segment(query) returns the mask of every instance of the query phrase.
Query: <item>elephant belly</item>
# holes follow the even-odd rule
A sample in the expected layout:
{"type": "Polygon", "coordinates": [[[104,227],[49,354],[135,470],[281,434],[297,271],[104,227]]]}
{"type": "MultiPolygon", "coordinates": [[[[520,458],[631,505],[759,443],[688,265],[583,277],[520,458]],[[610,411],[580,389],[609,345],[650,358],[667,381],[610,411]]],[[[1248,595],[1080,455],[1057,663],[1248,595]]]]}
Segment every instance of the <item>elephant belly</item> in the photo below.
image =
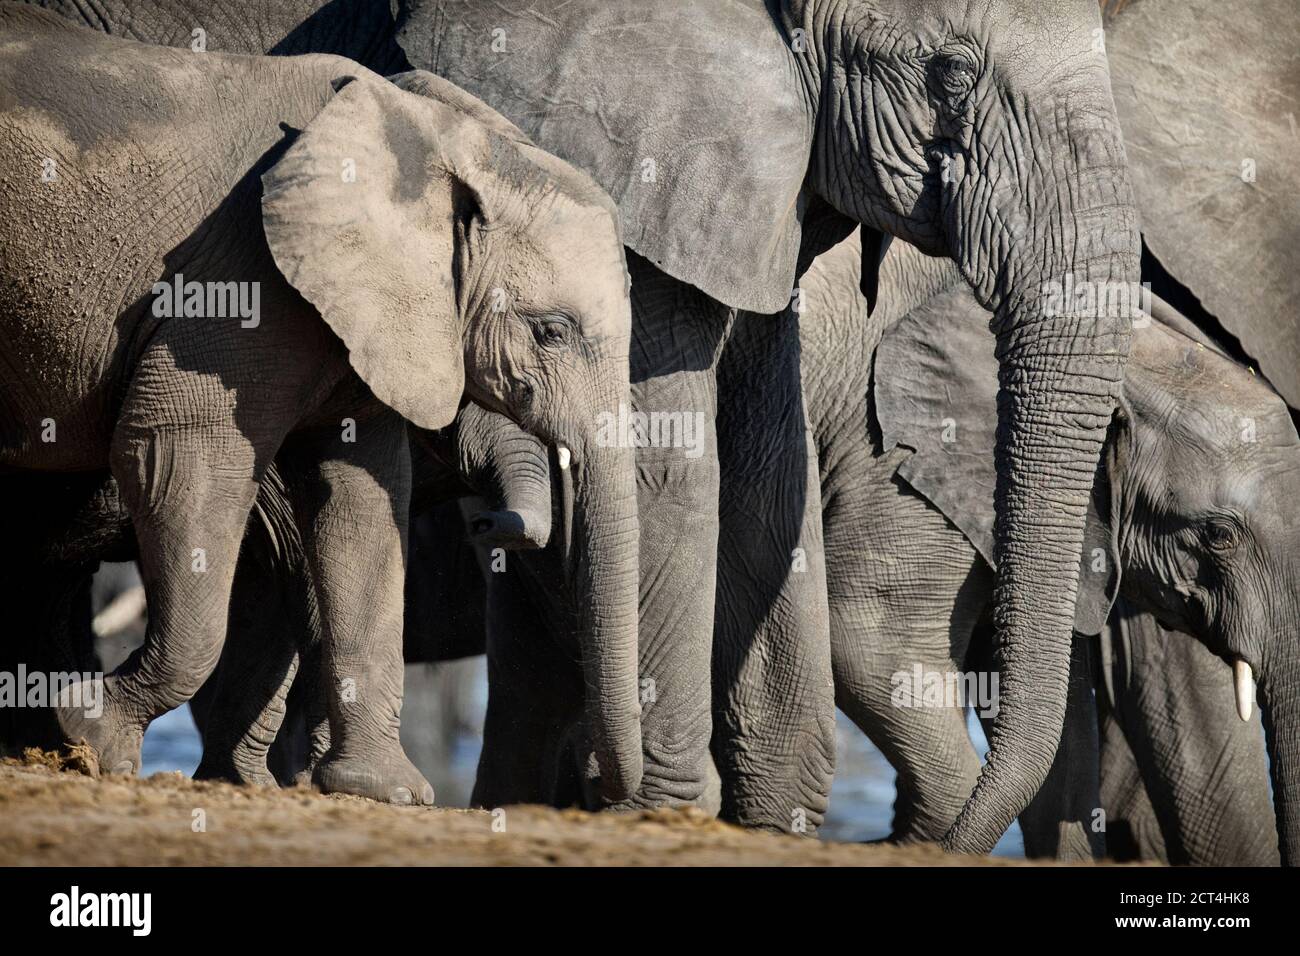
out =
{"type": "Polygon", "coordinates": [[[6,370],[0,382],[0,470],[82,471],[106,467],[112,428],[110,414],[112,379],[104,373],[110,369],[116,338],[111,328],[95,328],[95,323],[38,301],[23,303],[24,308],[16,310],[11,299],[0,315],[4,333],[1,361],[6,370]]]}

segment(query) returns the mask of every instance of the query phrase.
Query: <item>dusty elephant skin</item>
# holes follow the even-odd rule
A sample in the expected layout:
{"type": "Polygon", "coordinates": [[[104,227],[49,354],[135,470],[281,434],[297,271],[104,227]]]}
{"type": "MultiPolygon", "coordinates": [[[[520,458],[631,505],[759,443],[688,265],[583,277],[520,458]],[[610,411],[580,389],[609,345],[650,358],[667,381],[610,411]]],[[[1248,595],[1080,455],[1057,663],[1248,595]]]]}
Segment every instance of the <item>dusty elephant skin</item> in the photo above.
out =
{"type": "MultiPolygon", "coordinates": [[[[948,840],[953,849],[987,849],[1034,792],[1051,762],[1064,708],[1064,686],[1036,680],[1068,655],[1072,592],[1088,487],[1127,351],[1127,320],[1114,315],[1045,316],[1043,287],[1067,275],[1092,284],[1136,279],[1137,243],[1104,55],[1094,44],[1099,8],[1084,0],[1053,5],[1050,13],[1026,0],[1002,0],[982,7],[883,0],[849,6],[841,0],[730,1],[713,4],[543,3],[527,10],[435,0],[404,5],[396,38],[410,62],[446,76],[514,119],[544,147],[584,168],[616,198],[627,230],[636,292],[632,370],[635,410],[702,417],[703,455],[689,458],[680,446],[637,448],[641,526],[640,677],[655,690],[643,724],[647,771],[638,803],[702,802],[711,778],[710,739],[723,779],[723,813],[749,824],[786,829],[796,814],[814,829],[825,805],[833,751],[824,604],[817,587],[787,588],[788,563],[718,560],[718,537],[742,545],[759,537],[744,496],[793,478],[803,494],[777,508],[782,537],[810,533],[803,550],[816,566],[818,498],[804,437],[782,428],[783,446],[756,449],[714,439],[718,403],[745,414],[745,396],[720,393],[716,367],[735,308],[776,312],[789,300],[798,264],[860,222],[953,258],[998,320],[1001,362],[998,619],[1008,678],[991,760],[970,809],[948,840]],[[768,630],[743,633],[750,616],[714,611],[715,581],[723,601],[751,594],[774,605],[805,603],[790,615],[802,624],[798,640],[781,646],[768,630]],[[722,456],[772,469],[720,503],[722,456]],[[771,707],[753,680],[810,691],[803,708],[771,707]],[[1060,493],[1050,503],[1028,491],[1049,478],[1060,493]],[[993,165],[1032,152],[1039,163],[993,165]],[[484,41],[495,28],[506,38],[504,50],[484,41]],[[1007,227],[997,235],[983,228],[992,216],[1007,227]],[[645,96],[643,76],[655,75],[655,96],[645,96]]],[[[157,24],[159,42],[182,42],[181,18],[124,2],[105,4],[105,15],[139,34],[157,24]]],[[[796,377],[779,373],[768,382],[771,401],[783,408],[799,403],[796,377]]],[[[245,19],[259,36],[293,35],[255,3],[245,19]]],[[[794,338],[785,336],[786,355],[754,353],[762,368],[787,369],[794,338]]],[[[331,37],[317,7],[308,33],[331,37]]],[[[221,38],[248,43],[253,38],[226,29],[221,38]]]]}
{"type": "MultiPolygon", "coordinates": [[[[1300,488],[1300,443],[1282,400],[1248,370],[1220,355],[1186,321],[1157,301],[1154,319],[1134,332],[1134,349],[1089,520],[1075,628],[1082,635],[1097,635],[1121,591],[1129,609],[1116,625],[1126,632],[1121,651],[1104,653],[1097,696],[1108,703],[1107,792],[1115,798],[1139,771],[1158,805],[1170,859],[1184,863],[1277,864],[1277,841],[1257,812],[1269,806],[1259,725],[1240,722],[1234,712],[1231,661],[1239,619],[1294,615],[1290,590],[1299,543],[1287,504],[1300,488]],[[1137,608],[1197,637],[1221,661],[1207,676],[1201,656],[1157,649],[1158,635],[1136,642],[1137,608]],[[1238,530],[1225,548],[1217,525],[1227,520],[1238,530]],[[1117,752],[1129,747],[1129,770],[1117,752]]],[[[925,671],[950,674],[984,669],[968,651],[991,597],[993,471],[988,464],[995,396],[985,373],[993,361],[993,338],[979,326],[980,308],[959,285],[912,309],[911,300],[951,281],[951,272],[907,249],[890,251],[882,285],[907,313],[896,321],[890,307],[869,315],[858,287],[858,250],[849,243],[823,255],[805,277],[804,384],[821,462],[837,701],[900,770],[895,838],[932,840],[949,826],[973,784],[979,763],[967,736],[962,708],[898,706],[896,677],[921,664],[925,671]],[[863,538],[894,541],[886,556],[861,549],[863,538]],[[880,341],[846,364],[842,356],[861,342],[880,341]]],[[[1098,806],[1096,735],[1089,680],[1046,786],[1022,820],[1028,854],[1091,855],[1092,814],[1098,806]]]]}
{"type": "Polygon", "coordinates": [[[323,788],[400,801],[430,801],[432,791],[401,752],[397,737],[401,684],[400,632],[410,468],[405,420],[433,429],[450,422],[465,394],[568,452],[579,509],[575,577],[591,596],[586,699],[604,788],[617,797],[637,790],[641,764],[635,676],[635,513],[631,453],[598,447],[592,424],[598,412],[626,402],[629,314],[622,246],[610,201],[588,178],[532,146],[500,116],[430,74],[407,74],[391,84],[352,62],[324,56],[290,60],[203,56],[100,37],[43,12],[7,4],[1,7],[6,231],[0,234],[0,261],[13,292],[3,311],[11,359],[26,371],[3,384],[0,462],[7,470],[52,473],[110,468],[134,525],[151,612],[146,646],[106,680],[103,718],[61,707],[63,734],[88,739],[108,769],[137,769],[142,731],[151,719],[188,699],[217,662],[243,526],[274,455],[282,454],[323,623],[332,747],[315,772],[323,788]],[[233,149],[222,135],[229,102],[251,104],[233,149]],[[214,290],[239,289],[240,315],[212,311],[214,290]],[[99,90],[93,110],[78,90],[85,84],[99,90]],[[591,525],[613,530],[595,542],[591,525]]]}

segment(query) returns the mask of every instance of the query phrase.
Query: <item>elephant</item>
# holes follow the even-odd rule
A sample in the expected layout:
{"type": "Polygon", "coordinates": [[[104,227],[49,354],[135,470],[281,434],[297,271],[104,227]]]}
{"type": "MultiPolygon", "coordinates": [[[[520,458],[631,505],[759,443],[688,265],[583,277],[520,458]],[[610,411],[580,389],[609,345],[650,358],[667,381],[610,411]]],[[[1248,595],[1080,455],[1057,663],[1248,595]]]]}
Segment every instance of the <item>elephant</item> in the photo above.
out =
{"type": "MultiPolygon", "coordinates": [[[[1072,592],[1091,476],[1118,389],[1128,340],[1127,316],[1091,316],[1060,338],[1039,322],[1043,281],[1069,271],[1085,282],[1136,282],[1138,243],[1103,53],[1092,44],[1101,16],[1095,3],[1054,4],[1050,15],[1028,3],[926,4],[882,0],[854,6],[820,0],[707,4],[533,3],[512,14],[491,6],[437,1],[410,4],[397,36],[412,65],[432,68],[500,109],[547,148],[591,171],[619,204],[631,249],[653,270],[633,271],[635,342],[650,328],[649,308],[685,283],[721,305],[771,315],[789,303],[799,265],[857,223],[953,258],[984,304],[1000,316],[1004,425],[999,450],[1000,639],[1007,662],[1028,675],[1069,654],[1072,592]],[[1030,140],[1051,175],[994,166],[992,156],[1014,156],[1030,140]],[[1061,222],[1036,219],[1040,189],[1060,198],[1061,222]],[[1024,491],[1050,473],[1062,492],[1051,504],[1024,491]],[[653,97],[626,81],[653,74],[653,97]],[[1071,356],[1047,355],[1069,340],[1071,356]]],[[[765,429],[743,416],[767,402],[799,408],[798,376],[789,373],[798,345],[791,325],[767,322],[762,353],[737,356],[743,374],[724,377],[731,341],[716,362],[691,364],[686,373],[714,372],[719,469],[729,489],[698,478],[687,497],[664,479],[642,483],[642,682],[653,681],[655,700],[646,707],[647,776],[669,750],[658,721],[694,722],[694,738],[710,740],[721,781],[724,817],[788,831],[795,815],[814,828],[824,807],[833,751],[829,656],[817,638],[778,642],[770,624],[787,612],[815,634],[825,634],[817,570],[802,577],[717,553],[727,545],[784,552],[805,543],[817,569],[817,493],[800,428],[765,429]],[[665,679],[665,630],[711,651],[713,721],[665,679]],[[781,511],[745,508],[777,480],[804,485],[801,507],[781,511]],[[785,373],[773,379],[747,374],[759,362],[785,373]],[[665,551],[695,572],[668,574],[665,551]],[[712,637],[695,626],[716,618],[712,637]]],[[[1025,692],[1030,680],[1009,680],[989,762],[967,813],[944,841],[952,849],[988,850],[1037,788],[1051,763],[1065,699],[1025,692]]],[[[633,367],[636,411],[709,411],[708,402],[669,400],[664,376],[633,367]]],[[[708,781],[702,746],[691,739],[673,755],[701,795],[708,781]]],[[[717,352],[710,336],[694,354],[717,352]]]]}
{"type": "MultiPolygon", "coordinates": [[[[1127,607],[1104,639],[1097,696],[1102,701],[1106,772],[1100,785],[1090,652],[1077,652],[1067,727],[1049,784],[1022,818],[1027,854],[1087,858],[1101,851],[1096,812],[1109,799],[1146,834],[1120,852],[1158,854],[1180,863],[1277,864],[1277,836],[1259,821],[1270,813],[1263,742],[1258,724],[1236,721],[1230,647],[1234,630],[1258,613],[1290,615],[1300,542],[1285,502],[1300,489],[1300,441],[1282,398],[1248,370],[1225,356],[1180,314],[1154,299],[1152,320],[1139,325],[1089,518],[1075,627],[1079,637],[1100,634],[1118,595],[1127,607]],[[1156,619],[1185,634],[1160,634],[1156,619]]],[[[801,323],[805,393],[820,463],[837,703],[899,770],[894,839],[939,840],[957,816],[977,777],[979,762],[966,733],[966,706],[922,706],[914,673],[954,675],[987,669],[987,615],[993,592],[993,474],[983,455],[993,440],[995,394],[983,374],[993,360],[993,337],[978,326],[982,308],[959,282],[897,319],[888,309],[870,313],[858,288],[859,250],[852,240],[820,257],[804,278],[801,323]],[[862,540],[889,540],[887,551],[864,551],[862,540]]],[[[944,285],[946,271],[910,248],[894,247],[882,268],[882,286],[928,290],[944,285]]],[[[1250,710],[1249,687],[1237,682],[1236,711],[1250,710]]]]}
{"type": "MultiPolygon", "coordinates": [[[[320,621],[311,576],[285,483],[274,462],[262,481],[236,569],[226,641],[218,667],[189,703],[205,744],[196,777],[256,785],[295,781],[327,751],[329,738],[319,686],[320,621]],[[290,708],[310,724],[311,742],[281,728],[290,708]]],[[[486,548],[493,564],[504,559],[504,552],[544,546],[551,532],[550,452],[546,445],[505,417],[469,402],[461,407],[453,427],[438,431],[411,430],[412,487],[403,643],[407,662],[446,661],[483,653],[485,585],[479,558],[486,548]]],[[[0,477],[0,487],[13,507],[9,547],[0,559],[4,579],[16,594],[14,634],[0,646],[0,671],[84,672],[110,668],[140,643],[129,635],[122,648],[102,649],[98,615],[91,624],[90,580],[99,588],[101,561],[133,562],[139,557],[130,519],[111,474],[90,473],[51,489],[45,475],[0,477]]],[[[39,709],[6,708],[0,716],[0,753],[29,747],[57,748],[62,740],[57,723],[39,709]]],[[[565,659],[577,668],[580,649],[565,659]]]]}
{"type": "MultiPolygon", "coordinates": [[[[997,633],[1009,676],[990,758],[968,810],[944,841],[951,850],[987,851],[1037,790],[1050,766],[1064,713],[1064,695],[1029,693],[1032,676],[1054,671],[1069,655],[1073,598],[1089,488],[1126,360],[1131,323],[1128,310],[1068,308],[1049,319],[1045,288],[1070,276],[1087,286],[1136,283],[1141,258],[1133,203],[1094,0],[1068,0],[1047,10],[1029,0],[998,0],[982,6],[914,0],[722,0],[717,3],[542,0],[512,7],[442,0],[398,2],[393,37],[410,65],[442,75],[515,121],[540,146],[584,169],[617,201],[634,285],[631,414],[670,425],[658,441],[628,440],[637,462],[640,545],[639,676],[654,695],[642,715],[644,770],[640,791],[620,806],[700,804],[721,775],[721,813],[744,824],[788,831],[795,817],[813,832],[823,815],[833,768],[833,698],[815,466],[796,416],[772,435],[746,414],[763,407],[800,408],[796,327],[768,318],[790,302],[800,270],[859,224],[869,229],[867,290],[873,289],[877,253],[890,235],[952,259],[997,321],[1000,349],[997,633]],[[764,323],[761,350],[734,354],[737,375],[721,369],[731,332],[741,321],[764,323]],[[774,556],[809,555],[809,574],[794,575],[774,556]],[[1051,501],[1031,491],[1050,476],[1059,492],[1051,501]],[[778,499],[770,489],[790,485],[802,493],[778,499]],[[689,447],[676,423],[694,427],[689,447]]],[[[224,17],[207,42],[259,45],[262,52],[345,36],[328,18],[360,15],[355,4],[293,2],[281,10],[251,1],[247,17],[224,17]]],[[[163,43],[192,43],[193,16],[180,0],[103,0],[92,13],[96,26],[163,43]]],[[[547,609],[518,594],[498,618],[535,628],[547,609]]],[[[538,551],[519,559],[542,581],[563,558],[538,551]]],[[[42,0],[72,17],[91,16],[70,0],[42,0]]],[[[373,24],[392,14],[385,0],[373,0],[373,24]]]]}
{"type": "MultiPolygon", "coordinates": [[[[1299,223],[1293,198],[1300,189],[1300,172],[1292,160],[1296,138],[1295,102],[1300,98],[1300,73],[1295,68],[1295,37],[1300,29],[1300,7],[1288,0],[1142,0],[1124,5],[1106,18],[1117,108],[1130,153],[1148,256],[1187,290],[1178,306],[1270,381],[1295,413],[1300,407],[1300,333],[1295,318],[1300,272],[1295,268],[1299,223]]],[[[1258,681],[1271,741],[1271,770],[1284,861],[1300,862],[1300,703],[1290,691],[1300,679],[1300,644],[1272,641],[1273,632],[1295,633],[1295,619],[1257,619],[1255,628],[1233,635],[1232,653],[1249,664],[1258,681]]]]}
{"type": "Polygon", "coordinates": [[[386,81],[354,62],[327,55],[293,59],[202,56],[101,36],[28,6],[1,5],[5,198],[0,263],[10,295],[1,313],[12,374],[0,389],[0,468],[9,473],[58,476],[109,470],[135,533],[150,612],[146,645],[103,681],[102,717],[65,702],[56,710],[65,738],[90,742],[105,770],[137,771],[144,726],[191,697],[218,662],[242,535],[260,485],[278,455],[321,618],[331,746],[313,774],[322,788],[397,802],[430,803],[433,792],[399,747],[401,622],[411,470],[406,424],[441,429],[467,400],[508,417],[569,460],[575,504],[575,581],[591,599],[578,626],[586,644],[587,703],[602,792],[614,800],[636,791],[642,771],[636,677],[636,507],[631,453],[596,440],[595,417],[627,401],[630,305],[617,210],[591,178],[535,146],[501,116],[435,75],[413,72],[386,81]],[[226,134],[233,102],[249,104],[236,142],[226,134]],[[79,92],[90,84],[100,91],[93,112],[79,92]]]}

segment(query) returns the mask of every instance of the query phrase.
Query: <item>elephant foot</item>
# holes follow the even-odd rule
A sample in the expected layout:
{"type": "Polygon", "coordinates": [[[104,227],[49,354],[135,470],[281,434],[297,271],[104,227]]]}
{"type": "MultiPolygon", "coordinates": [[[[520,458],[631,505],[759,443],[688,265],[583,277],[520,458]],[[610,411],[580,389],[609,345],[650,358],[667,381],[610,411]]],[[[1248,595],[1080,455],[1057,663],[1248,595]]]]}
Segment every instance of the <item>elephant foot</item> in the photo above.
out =
{"type": "Polygon", "coordinates": [[[129,715],[116,701],[114,695],[115,683],[112,677],[80,682],[63,691],[54,713],[65,740],[72,745],[85,744],[95,752],[100,773],[137,774],[142,766],[142,744],[146,723],[129,715]]]}
{"type": "Polygon", "coordinates": [[[197,780],[218,780],[247,786],[277,788],[278,783],[267,767],[264,754],[259,762],[256,758],[235,756],[211,757],[206,751],[193,776],[197,780]]]}
{"type": "Polygon", "coordinates": [[[325,793],[351,794],[398,805],[431,805],[435,802],[433,788],[399,748],[394,750],[362,756],[327,754],[316,767],[313,773],[313,782],[325,793]]]}

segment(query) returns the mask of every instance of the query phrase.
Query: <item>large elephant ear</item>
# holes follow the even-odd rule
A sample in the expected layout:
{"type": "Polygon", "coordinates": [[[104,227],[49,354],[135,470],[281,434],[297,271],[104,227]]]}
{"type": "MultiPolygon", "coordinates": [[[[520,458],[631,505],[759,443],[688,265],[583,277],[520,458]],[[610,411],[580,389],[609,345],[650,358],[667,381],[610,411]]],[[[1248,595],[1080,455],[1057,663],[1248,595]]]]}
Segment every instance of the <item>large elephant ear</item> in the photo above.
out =
{"type": "MultiPolygon", "coordinates": [[[[900,464],[897,474],[941,511],[954,526],[963,533],[990,566],[995,567],[993,542],[998,370],[990,316],[964,284],[952,288],[911,311],[887,329],[875,354],[873,398],[884,451],[900,445],[914,452],[900,464]]],[[[1111,520],[1110,483],[1099,481],[1089,508],[1076,606],[1076,630],[1093,635],[1101,629],[1118,590],[1120,574],[1118,533],[1111,520]]]]}
{"type": "Polygon", "coordinates": [[[485,128],[470,117],[433,99],[409,93],[369,73],[359,79],[341,78],[334,82],[336,92],[263,178],[263,221],[268,244],[278,269],[348,347],[351,365],[378,398],[418,426],[435,429],[452,422],[464,390],[463,350],[453,274],[458,229],[471,217],[481,214],[479,193],[465,177],[474,164],[457,159],[484,142],[485,128]]]}
{"type": "Polygon", "coordinates": [[[874,363],[874,400],[884,451],[901,445],[915,452],[900,465],[898,474],[929,500],[970,540],[987,562],[993,566],[994,488],[997,480],[993,454],[997,422],[998,363],[994,354],[995,339],[988,328],[989,316],[964,287],[955,287],[906,314],[884,332],[874,363]]]}
{"type": "Polygon", "coordinates": [[[811,152],[813,120],[792,50],[761,3],[736,0],[657,0],[653,3],[542,0],[508,4],[461,0],[411,0],[399,21],[397,39],[413,66],[437,72],[505,114],[538,145],[588,172],[617,202],[626,244],[669,274],[734,307],[762,313],[780,312],[791,300],[803,224],[811,199],[802,187],[811,152]]]}
{"type": "Polygon", "coordinates": [[[1147,247],[1173,277],[1186,286],[1241,344],[1292,406],[1300,408],[1300,330],[1295,303],[1300,300],[1300,269],[1295,268],[1295,249],[1300,246],[1300,224],[1295,198],[1300,192],[1300,166],[1294,158],[1300,139],[1300,70],[1297,66],[1296,37],[1300,35],[1300,5],[1294,0],[1142,0],[1125,4],[1109,24],[1107,46],[1114,92],[1147,247]]]}

